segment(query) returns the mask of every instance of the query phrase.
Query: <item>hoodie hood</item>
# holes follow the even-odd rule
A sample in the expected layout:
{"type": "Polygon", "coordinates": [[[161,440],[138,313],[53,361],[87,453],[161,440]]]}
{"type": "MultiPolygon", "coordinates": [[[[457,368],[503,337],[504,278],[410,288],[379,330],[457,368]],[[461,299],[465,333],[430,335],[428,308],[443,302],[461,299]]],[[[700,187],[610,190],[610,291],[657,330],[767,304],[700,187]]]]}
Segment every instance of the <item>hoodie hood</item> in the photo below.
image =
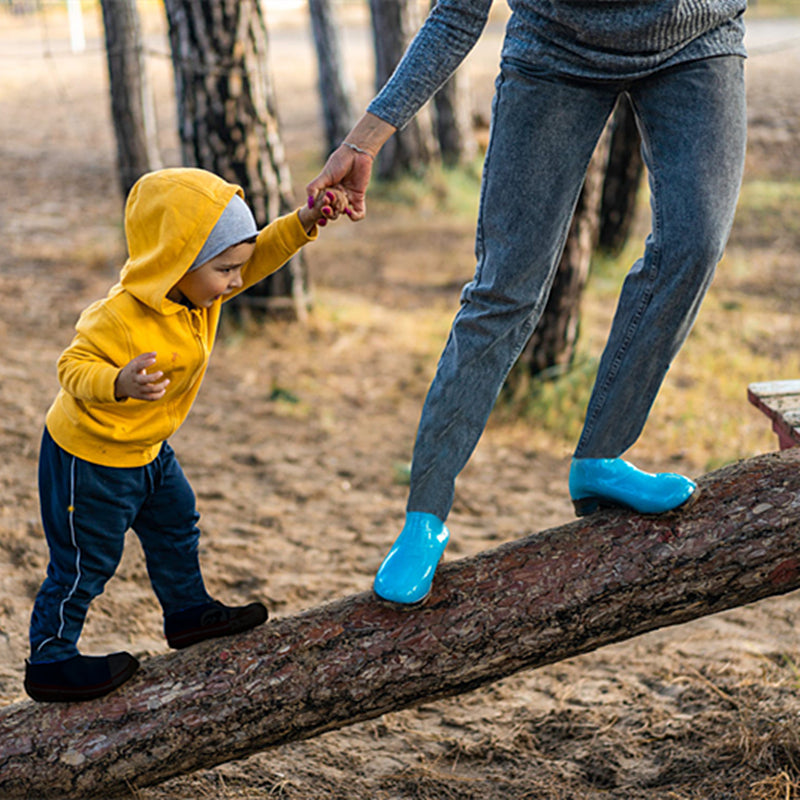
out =
{"type": "Polygon", "coordinates": [[[181,305],[168,299],[166,295],[191,267],[220,217],[234,195],[244,197],[242,189],[205,170],[190,168],[172,168],[146,174],[135,183],[128,196],[125,212],[125,229],[129,256],[121,274],[121,286],[140,301],[162,314],[175,313],[181,309],[181,305]]]}

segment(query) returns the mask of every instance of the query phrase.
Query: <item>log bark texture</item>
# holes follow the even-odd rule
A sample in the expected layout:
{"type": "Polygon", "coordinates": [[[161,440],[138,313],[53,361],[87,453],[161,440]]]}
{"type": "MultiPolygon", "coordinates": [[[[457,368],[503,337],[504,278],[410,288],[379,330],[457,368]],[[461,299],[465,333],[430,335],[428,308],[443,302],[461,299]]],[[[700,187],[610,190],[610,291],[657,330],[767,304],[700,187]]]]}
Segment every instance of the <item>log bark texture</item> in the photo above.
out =
{"type": "Polygon", "coordinates": [[[740,462],[702,478],[698,502],[682,512],[649,518],[621,511],[603,512],[545,532],[535,533],[477,556],[442,565],[427,604],[409,611],[376,601],[370,592],[352,596],[292,617],[278,619],[255,631],[148,660],[138,675],[114,694],[89,704],[47,705],[21,702],[0,711],[0,796],[4,798],[104,798],[287,743],[439,697],[462,693],[523,669],[544,665],[664,626],[671,625],[800,588],[800,447],[740,462]]]}

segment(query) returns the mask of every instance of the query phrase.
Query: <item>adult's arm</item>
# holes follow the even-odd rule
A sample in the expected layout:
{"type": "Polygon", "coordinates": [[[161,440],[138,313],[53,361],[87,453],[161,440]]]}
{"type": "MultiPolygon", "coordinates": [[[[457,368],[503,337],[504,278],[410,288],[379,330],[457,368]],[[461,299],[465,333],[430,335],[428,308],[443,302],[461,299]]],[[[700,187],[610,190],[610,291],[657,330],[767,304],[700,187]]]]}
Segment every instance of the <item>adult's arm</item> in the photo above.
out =
{"type": "Polygon", "coordinates": [[[319,192],[329,187],[340,186],[346,194],[350,218],[355,221],[363,218],[366,213],[365,195],[370,178],[374,159],[383,145],[397,129],[393,125],[367,112],[357,122],[346,137],[343,144],[331,153],[323,169],[306,187],[309,196],[316,197],[319,192]]]}
{"type": "Polygon", "coordinates": [[[461,63],[477,41],[485,26],[492,0],[439,0],[406,51],[397,68],[339,147],[332,153],[320,174],[307,185],[310,196],[339,183],[346,192],[353,221],[363,218],[366,212],[365,197],[374,158],[393,133],[406,124],[446,81],[461,63]]]}
{"type": "Polygon", "coordinates": [[[456,70],[482,35],[493,0],[439,0],[410,44],[393,74],[369,105],[367,111],[398,128],[402,128],[438,90],[456,70]]]}

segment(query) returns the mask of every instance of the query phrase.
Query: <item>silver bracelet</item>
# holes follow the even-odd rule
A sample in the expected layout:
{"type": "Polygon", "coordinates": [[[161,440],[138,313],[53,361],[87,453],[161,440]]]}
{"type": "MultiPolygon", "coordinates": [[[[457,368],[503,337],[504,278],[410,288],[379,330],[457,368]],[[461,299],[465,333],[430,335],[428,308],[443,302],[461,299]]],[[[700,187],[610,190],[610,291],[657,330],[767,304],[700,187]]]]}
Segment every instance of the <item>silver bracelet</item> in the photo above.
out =
{"type": "Polygon", "coordinates": [[[342,145],[347,147],[357,153],[362,154],[374,159],[374,155],[362,148],[352,143],[343,140],[342,145]]]}

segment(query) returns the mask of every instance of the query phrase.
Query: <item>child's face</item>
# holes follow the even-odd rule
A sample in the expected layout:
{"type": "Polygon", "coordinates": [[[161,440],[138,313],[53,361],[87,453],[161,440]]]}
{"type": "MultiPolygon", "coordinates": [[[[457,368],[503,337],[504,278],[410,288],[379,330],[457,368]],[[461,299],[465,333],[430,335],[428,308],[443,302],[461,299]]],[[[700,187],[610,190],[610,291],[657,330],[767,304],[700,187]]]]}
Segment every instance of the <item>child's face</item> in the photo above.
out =
{"type": "Polygon", "coordinates": [[[208,308],[218,299],[242,287],[242,268],[254,252],[255,244],[246,242],[230,247],[198,268],[184,275],[168,294],[169,299],[180,303],[184,298],[196,307],[208,308]]]}

